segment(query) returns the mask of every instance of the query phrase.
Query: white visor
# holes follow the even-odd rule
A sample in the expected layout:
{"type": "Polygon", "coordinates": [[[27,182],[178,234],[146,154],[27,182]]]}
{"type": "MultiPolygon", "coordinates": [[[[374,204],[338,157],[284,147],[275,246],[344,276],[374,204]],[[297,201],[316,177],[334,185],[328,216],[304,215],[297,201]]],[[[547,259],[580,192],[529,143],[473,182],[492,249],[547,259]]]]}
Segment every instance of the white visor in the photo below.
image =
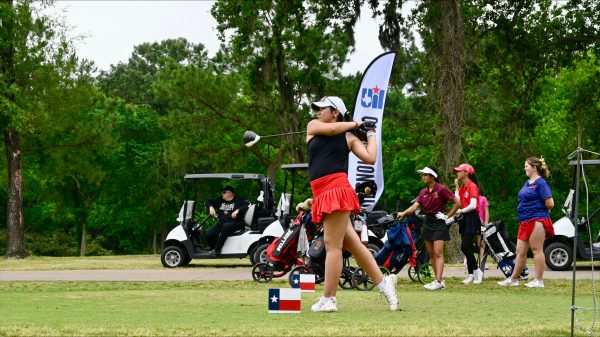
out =
{"type": "Polygon", "coordinates": [[[438,178],[438,176],[433,170],[428,167],[426,167],[420,170],[417,170],[418,173],[427,174],[428,174],[436,178],[438,178]]]}

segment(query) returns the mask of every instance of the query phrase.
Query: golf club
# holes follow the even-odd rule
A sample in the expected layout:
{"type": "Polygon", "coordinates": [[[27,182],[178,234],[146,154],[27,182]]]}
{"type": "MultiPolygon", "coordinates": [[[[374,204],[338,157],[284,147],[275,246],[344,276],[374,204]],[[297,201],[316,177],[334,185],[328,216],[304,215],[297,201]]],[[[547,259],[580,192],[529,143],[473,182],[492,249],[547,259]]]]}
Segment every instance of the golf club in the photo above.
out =
{"type": "Polygon", "coordinates": [[[278,136],[282,136],[305,133],[306,131],[291,132],[285,133],[266,135],[261,136],[252,131],[245,131],[243,135],[244,145],[248,147],[252,146],[262,138],[265,138],[278,136]]]}

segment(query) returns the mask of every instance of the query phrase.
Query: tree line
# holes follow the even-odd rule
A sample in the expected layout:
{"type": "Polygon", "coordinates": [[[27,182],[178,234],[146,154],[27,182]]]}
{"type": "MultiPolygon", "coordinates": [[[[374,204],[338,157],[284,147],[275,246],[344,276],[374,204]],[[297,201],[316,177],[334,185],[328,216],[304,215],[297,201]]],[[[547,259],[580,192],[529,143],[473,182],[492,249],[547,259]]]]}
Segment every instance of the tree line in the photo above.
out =
{"type": "MultiPolygon", "coordinates": [[[[0,227],[0,253],[8,257],[25,257],[32,253],[40,255],[133,254],[157,252],[183,200],[185,172],[263,172],[281,185],[280,164],[307,161],[303,137],[266,138],[252,148],[243,147],[241,136],[246,129],[265,134],[300,131],[311,118],[308,102],[326,95],[341,96],[350,108],[363,68],[352,75],[341,75],[341,68],[354,48],[355,27],[364,6],[369,6],[380,25],[379,40],[383,48],[397,54],[386,102],[382,132],[385,190],[378,207],[390,212],[406,206],[423,186],[415,169],[435,165],[442,171],[442,182],[451,187],[452,167],[466,161],[473,165],[490,202],[491,220],[504,219],[511,233],[516,233],[516,195],[524,181],[523,164],[528,156],[544,156],[553,174],[549,179],[557,205],[562,203],[573,183],[573,170],[566,157],[577,148],[577,132],[582,132],[582,147],[600,152],[600,1],[493,1],[473,0],[422,1],[407,15],[402,10],[407,0],[303,1],[216,1],[212,8],[222,45],[212,58],[204,46],[181,38],[137,45],[127,62],[119,63],[96,75],[93,62],[77,57],[64,22],[44,15],[43,8],[52,2],[0,1],[0,126],[3,132],[0,191],[0,227]],[[423,41],[417,46],[415,34],[423,41]]],[[[587,168],[591,207],[598,206],[600,169],[587,168]]],[[[554,221],[562,216],[557,208],[553,213],[554,221]]]]}

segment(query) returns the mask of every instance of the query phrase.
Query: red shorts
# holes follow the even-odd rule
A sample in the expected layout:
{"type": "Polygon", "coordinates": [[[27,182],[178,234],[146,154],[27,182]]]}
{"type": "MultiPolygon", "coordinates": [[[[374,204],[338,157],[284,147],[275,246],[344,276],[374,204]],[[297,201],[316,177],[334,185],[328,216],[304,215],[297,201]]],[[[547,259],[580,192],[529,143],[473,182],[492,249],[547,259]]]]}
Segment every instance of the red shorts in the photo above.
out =
{"type": "Polygon", "coordinates": [[[555,235],[551,218],[536,218],[521,222],[520,221],[517,239],[524,241],[528,241],[535,227],[536,222],[541,222],[546,233],[546,238],[551,237],[555,235]]]}
{"type": "Polygon", "coordinates": [[[360,205],[356,193],[352,188],[348,180],[347,174],[343,173],[333,173],[314,180],[310,182],[314,198],[312,204],[312,221],[315,223],[322,222],[326,214],[338,211],[350,211],[354,213],[360,212],[360,205]]]}

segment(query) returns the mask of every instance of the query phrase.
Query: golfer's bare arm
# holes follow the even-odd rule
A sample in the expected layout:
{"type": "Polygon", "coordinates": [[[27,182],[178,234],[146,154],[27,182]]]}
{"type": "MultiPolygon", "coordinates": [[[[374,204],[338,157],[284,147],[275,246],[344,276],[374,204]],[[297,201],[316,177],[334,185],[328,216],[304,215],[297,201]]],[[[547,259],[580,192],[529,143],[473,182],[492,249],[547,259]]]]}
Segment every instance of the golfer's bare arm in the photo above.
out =
{"type": "Polygon", "coordinates": [[[357,136],[351,133],[346,133],[346,141],[347,139],[349,149],[362,161],[367,164],[374,164],[377,158],[377,154],[376,137],[367,137],[367,146],[365,147],[363,142],[359,140],[357,136]]]}
{"type": "Polygon", "coordinates": [[[349,122],[345,122],[325,123],[315,119],[309,122],[307,126],[307,142],[313,137],[317,135],[322,135],[331,136],[335,135],[352,130],[356,129],[363,122],[357,122],[353,121],[349,122]]]}

